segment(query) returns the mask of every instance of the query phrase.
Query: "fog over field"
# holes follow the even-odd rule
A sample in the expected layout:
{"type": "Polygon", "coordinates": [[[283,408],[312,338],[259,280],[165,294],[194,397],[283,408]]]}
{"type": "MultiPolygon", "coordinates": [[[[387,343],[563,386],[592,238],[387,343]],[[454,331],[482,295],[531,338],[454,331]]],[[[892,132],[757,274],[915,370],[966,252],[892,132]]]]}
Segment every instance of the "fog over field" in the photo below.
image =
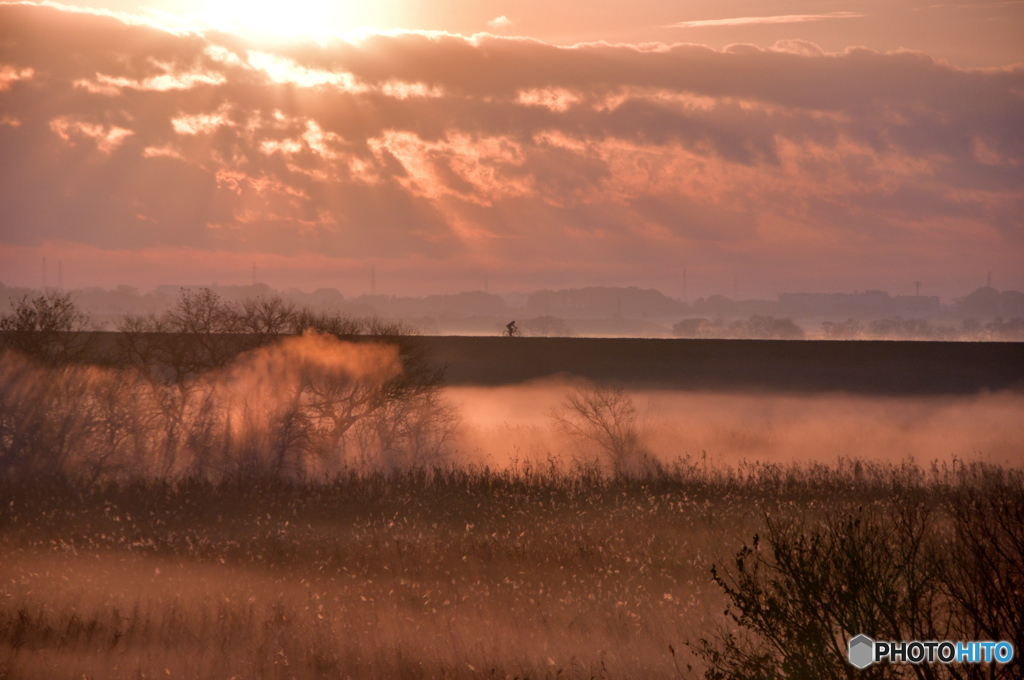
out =
{"type": "MultiPolygon", "coordinates": [[[[627,389],[627,393],[637,406],[649,453],[664,465],[684,456],[716,466],[756,462],[778,464],[834,463],[843,458],[887,462],[910,458],[923,465],[957,459],[1018,467],[1024,466],[1024,434],[1020,414],[1024,412],[1024,394],[1009,392],[966,396],[884,397],[831,393],[823,394],[733,393],[627,389]]],[[[598,455],[591,446],[568,438],[553,427],[552,413],[582,381],[542,380],[523,385],[494,387],[447,387],[445,393],[458,407],[464,419],[459,459],[468,462],[503,466],[514,460],[544,463],[548,458],[593,460],[598,455]]]]}

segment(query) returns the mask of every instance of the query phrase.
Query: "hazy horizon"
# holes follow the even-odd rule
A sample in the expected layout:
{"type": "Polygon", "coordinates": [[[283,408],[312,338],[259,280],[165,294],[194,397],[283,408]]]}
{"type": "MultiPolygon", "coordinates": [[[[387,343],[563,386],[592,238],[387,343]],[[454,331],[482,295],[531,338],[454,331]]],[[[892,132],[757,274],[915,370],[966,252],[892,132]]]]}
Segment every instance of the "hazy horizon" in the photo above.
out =
{"type": "Polygon", "coordinates": [[[127,288],[142,296],[175,289],[256,289],[264,287],[275,295],[297,293],[309,295],[325,291],[336,293],[349,300],[364,297],[393,297],[415,299],[473,294],[481,293],[499,296],[508,300],[543,292],[565,292],[596,289],[654,291],[672,300],[687,303],[719,296],[736,301],[775,300],[784,295],[855,295],[882,293],[891,297],[938,297],[942,305],[949,305],[980,289],[990,287],[998,291],[1015,292],[1013,288],[1000,286],[998,280],[990,282],[986,279],[946,296],[923,291],[918,293],[911,282],[909,291],[901,290],[894,291],[868,284],[853,290],[828,289],[820,290],[781,290],[775,293],[764,292],[763,296],[744,296],[735,280],[732,286],[700,293],[692,290],[688,282],[685,288],[681,284],[676,291],[656,286],[602,284],[508,289],[495,289],[487,276],[479,287],[430,289],[422,286],[404,293],[388,292],[386,280],[382,282],[373,271],[364,282],[356,281],[344,289],[333,286],[274,286],[262,280],[253,280],[231,279],[191,282],[174,281],[158,282],[148,286],[141,286],[124,280],[108,285],[68,285],[62,266],[59,276],[52,262],[48,265],[45,282],[41,274],[37,274],[37,281],[20,284],[0,279],[0,287],[43,293],[49,291],[72,293],[78,291],[94,291],[113,292],[127,288]]]}

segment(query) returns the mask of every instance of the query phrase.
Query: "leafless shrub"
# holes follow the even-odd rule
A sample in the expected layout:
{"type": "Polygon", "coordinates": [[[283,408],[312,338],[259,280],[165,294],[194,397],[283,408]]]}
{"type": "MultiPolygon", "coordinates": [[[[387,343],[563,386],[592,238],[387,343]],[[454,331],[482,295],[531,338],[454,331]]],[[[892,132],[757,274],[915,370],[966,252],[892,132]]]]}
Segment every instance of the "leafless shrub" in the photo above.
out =
{"type": "Polygon", "coordinates": [[[447,448],[458,430],[459,421],[458,412],[435,391],[430,391],[411,398],[386,400],[370,417],[362,419],[353,430],[358,459],[373,467],[398,468],[435,465],[442,461],[447,448]]]}
{"type": "Polygon", "coordinates": [[[645,467],[652,465],[644,440],[644,427],[632,399],[619,387],[596,387],[592,388],[579,388],[567,395],[562,404],[551,412],[551,417],[557,427],[570,436],[596,445],[615,475],[630,475],[642,472],[645,467]]]}
{"type": "Polygon", "coordinates": [[[973,471],[972,478],[959,487],[949,500],[947,510],[952,520],[952,532],[947,547],[946,593],[960,615],[957,619],[957,632],[961,639],[1009,640],[1016,650],[1024,649],[1024,523],[1024,486],[993,471],[973,471]]]}
{"type": "MultiPolygon", "coordinates": [[[[736,553],[733,568],[712,569],[713,578],[729,599],[727,614],[733,626],[720,628],[694,645],[695,653],[705,662],[707,679],[788,678],[797,677],[848,678],[855,672],[846,660],[846,641],[861,633],[877,640],[1008,640],[1019,649],[1024,618],[1020,595],[1024,582],[1024,493],[1020,474],[1007,475],[995,468],[960,468],[954,473],[949,491],[915,484],[916,492],[899,491],[882,503],[829,512],[819,519],[783,515],[767,517],[764,539],[757,535],[736,553]]],[[[895,678],[1018,678],[1018,664],[964,665],[929,664],[905,666],[884,664],[856,672],[858,677],[895,678]]]]}

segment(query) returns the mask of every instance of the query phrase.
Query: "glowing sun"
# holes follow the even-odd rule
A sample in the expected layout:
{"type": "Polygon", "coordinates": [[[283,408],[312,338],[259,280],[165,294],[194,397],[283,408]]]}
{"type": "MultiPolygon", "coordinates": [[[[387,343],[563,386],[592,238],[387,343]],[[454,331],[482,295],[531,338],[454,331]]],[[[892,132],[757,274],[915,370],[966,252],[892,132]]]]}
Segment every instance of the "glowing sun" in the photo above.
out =
{"type": "Polygon", "coordinates": [[[318,37],[355,28],[357,19],[345,6],[349,3],[326,0],[208,0],[203,13],[209,21],[220,27],[242,32],[260,35],[285,36],[307,35],[318,37]]]}

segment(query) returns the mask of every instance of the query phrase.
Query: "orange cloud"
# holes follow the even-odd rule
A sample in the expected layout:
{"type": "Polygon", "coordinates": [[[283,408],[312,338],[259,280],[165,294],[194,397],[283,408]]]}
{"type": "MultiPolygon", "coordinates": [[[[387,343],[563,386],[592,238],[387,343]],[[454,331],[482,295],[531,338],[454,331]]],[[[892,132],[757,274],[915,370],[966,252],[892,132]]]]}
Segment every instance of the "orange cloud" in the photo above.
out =
{"type": "Polygon", "coordinates": [[[41,7],[1,5],[0,65],[0,104],[11,124],[0,125],[4,177],[0,198],[12,210],[2,238],[6,247],[33,247],[47,238],[103,248],[172,248],[390,261],[404,271],[453,272],[483,267],[537,277],[674,277],[687,260],[691,271],[742,271],[761,277],[802,276],[816,280],[840,270],[854,282],[862,271],[935,272],[984,268],[990,260],[1024,260],[1024,138],[1024,67],[963,70],[914,52],[881,53],[858,47],[831,53],[794,41],[771,48],[586,44],[565,48],[525,39],[404,32],[361,35],[358,41],[257,45],[226,34],[170,33],[108,17],[41,7]]]}
{"type": "Polygon", "coordinates": [[[171,119],[171,124],[177,134],[186,135],[208,134],[214,132],[218,127],[234,125],[229,116],[229,107],[224,106],[214,113],[191,115],[183,115],[171,119]]]}
{"type": "Polygon", "coordinates": [[[135,133],[130,130],[115,126],[106,126],[80,121],[72,120],[66,117],[62,117],[50,121],[50,128],[64,141],[74,145],[74,138],[86,137],[94,140],[99,151],[109,154],[123,143],[125,139],[135,133]]]}
{"type": "Polygon", "coordinates": [[[841,11],[821,14],[779,15],[742,17],[708,20],[684,21],[673,24],[669,27],[678,28],[693,28],[716,27],[761,24],[781,24],[813,22],[834,19],[841,19],[860,18],[864,16],[862,13],[841,11]]]}
{"type": "Polygon", "coordinates": [[[10,89],[12,83],[23,80],[29,80],[33,78],[35,74],[34,69],[28,68],[18,69],[9,65],[2,65],[0,68],[0,90],[6,90],[10,89]]]}

